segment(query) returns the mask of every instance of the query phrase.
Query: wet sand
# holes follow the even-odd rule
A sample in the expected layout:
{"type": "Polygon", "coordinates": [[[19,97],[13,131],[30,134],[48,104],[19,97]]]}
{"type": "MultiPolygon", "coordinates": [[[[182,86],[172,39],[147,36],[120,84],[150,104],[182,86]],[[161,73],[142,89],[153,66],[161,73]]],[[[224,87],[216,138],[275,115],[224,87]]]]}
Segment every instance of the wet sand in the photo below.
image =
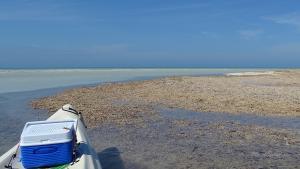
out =
{"type": "Polygon", "coordinates": [[[101,161],[105,168],[148,168],[290,168],[296,168],[300,166],[300,72],[296,71],[286,71],[254,76],[238,76],[172,77],[134,82],[118,83],[108,83],[94,87],[74,88],[53,96],[46,97],[32,102],[33,107],[37,109],[46,109],[52,113],[66,103],[71,103],[83,113],[89,128],[88,132],[100,157],[104,156],[106,160],[101,161]]]}

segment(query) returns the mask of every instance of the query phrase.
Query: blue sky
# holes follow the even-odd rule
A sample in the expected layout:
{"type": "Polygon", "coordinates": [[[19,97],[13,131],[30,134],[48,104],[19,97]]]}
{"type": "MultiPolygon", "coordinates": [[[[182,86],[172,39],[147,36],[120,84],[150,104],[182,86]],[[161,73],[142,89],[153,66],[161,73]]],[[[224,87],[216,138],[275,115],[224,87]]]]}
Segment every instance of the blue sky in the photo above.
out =
{"type": "Polygon", "coordinates": [[[78,67],[300,67],[300,0],[200,0],[196,1],[184,0],[112,0],[108,1],[78,0],[2,0],[0,4],[0,68],[25,68],[78,67]]]}

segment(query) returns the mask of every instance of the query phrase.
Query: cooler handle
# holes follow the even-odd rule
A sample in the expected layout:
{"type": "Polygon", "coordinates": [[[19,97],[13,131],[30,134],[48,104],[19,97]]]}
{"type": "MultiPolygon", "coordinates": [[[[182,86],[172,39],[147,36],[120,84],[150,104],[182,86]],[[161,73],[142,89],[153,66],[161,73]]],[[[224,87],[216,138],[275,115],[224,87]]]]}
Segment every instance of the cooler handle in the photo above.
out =
{"type": "Polygon", "coordinates": [[[37,148],[32,152],[35,154],[47,154],[56,152],[58,148],[54,146],[46,146],[48,147],[43,147],[37,148]]]}

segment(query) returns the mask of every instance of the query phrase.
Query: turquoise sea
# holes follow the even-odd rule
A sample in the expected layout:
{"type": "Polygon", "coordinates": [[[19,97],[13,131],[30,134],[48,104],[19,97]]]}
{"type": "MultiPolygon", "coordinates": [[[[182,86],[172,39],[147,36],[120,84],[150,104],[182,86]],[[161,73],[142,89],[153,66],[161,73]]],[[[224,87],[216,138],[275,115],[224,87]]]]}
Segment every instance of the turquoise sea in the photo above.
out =
{"type": "Polygon", "coordinates": [[[70,86],[91,84],[107,82],[111,82],[132,80],[147,79],[157,77],[172,76],[191,75],[195,76],[208,75],[220,75],[228,73],[238,72],[253,71],[261,71],[266,69],[186,69],[180,68],[182,69],[0,69],[0,93],[27,91],[50,88],[63,87],[70,86]]]}

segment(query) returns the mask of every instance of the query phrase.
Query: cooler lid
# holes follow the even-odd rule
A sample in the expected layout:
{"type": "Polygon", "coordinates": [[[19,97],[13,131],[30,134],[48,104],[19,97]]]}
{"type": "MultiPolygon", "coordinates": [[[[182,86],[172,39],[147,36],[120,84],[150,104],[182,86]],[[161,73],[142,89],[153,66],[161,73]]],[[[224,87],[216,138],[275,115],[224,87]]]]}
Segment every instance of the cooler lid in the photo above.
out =
{"type": "Polygon", "coordinates": [[[28,146],[41,145],[52,144],[63,143],[68,142],[72,140],[73,136],[74,129],[75,129],[77,124],[77,120],[68,120],[66,121],[46,121],[26,122],[25,126],[21,135],[20,146],[28,146]]]}

